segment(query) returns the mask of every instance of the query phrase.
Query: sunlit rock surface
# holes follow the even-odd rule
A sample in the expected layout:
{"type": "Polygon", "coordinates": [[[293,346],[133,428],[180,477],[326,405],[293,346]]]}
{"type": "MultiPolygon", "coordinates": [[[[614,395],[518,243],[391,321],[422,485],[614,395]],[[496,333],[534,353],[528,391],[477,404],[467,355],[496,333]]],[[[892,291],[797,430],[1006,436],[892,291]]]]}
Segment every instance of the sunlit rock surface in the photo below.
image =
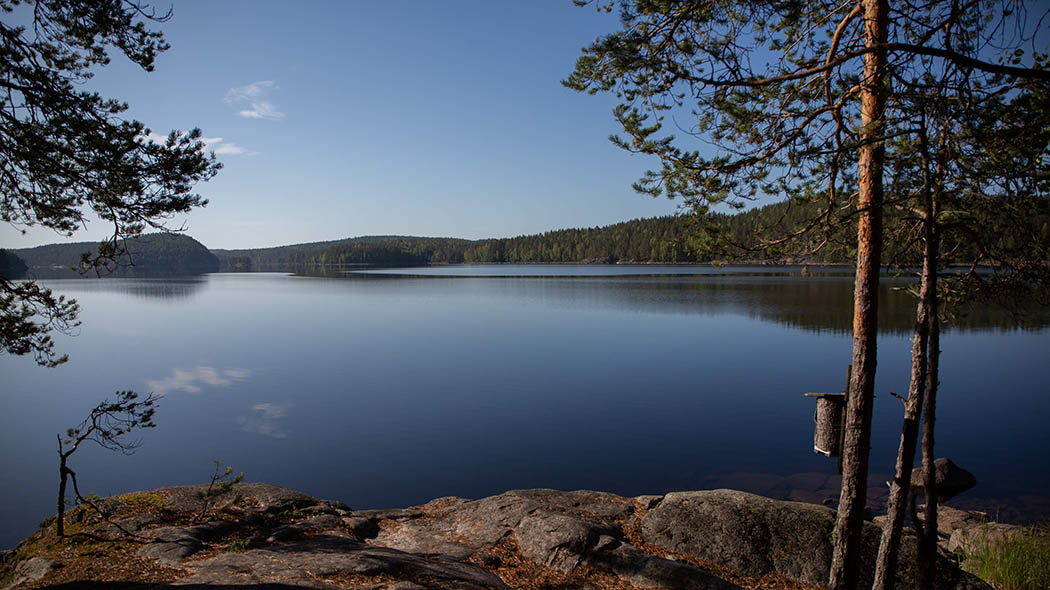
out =
{"type": "MultiPolygon", "coordinates": [[[[207,486],[180,486],[117,496],[100,502],[108,521],[92,510],[73,508],[66,528],[82,535],[56,542],[52,518],[6,559],[0,588],[97,587],[119,583],[137,587],[382,588],[405,590],[425,588],[481,590],[515,588],[680,588],[684,589],[807,588],[823,584],[827,576],[834,511],[820,505],[779,501],[730,489],[628,498],[594,491],[517,490],[478,500],[448,497],[407,509],[356,511],[339,502],[320,500],[293,490],[260,483],[241,483],[215,497],[206,497],[207,486]]],[[[941,565],[943,588],[989,588],[944,560],[941,565]]],[[[869,524],[865,531],[865,577],[873,562],[879,528],[869,524]]],[[[906,564],[915,548],[908,540],[901,561],[906,564]]]]}

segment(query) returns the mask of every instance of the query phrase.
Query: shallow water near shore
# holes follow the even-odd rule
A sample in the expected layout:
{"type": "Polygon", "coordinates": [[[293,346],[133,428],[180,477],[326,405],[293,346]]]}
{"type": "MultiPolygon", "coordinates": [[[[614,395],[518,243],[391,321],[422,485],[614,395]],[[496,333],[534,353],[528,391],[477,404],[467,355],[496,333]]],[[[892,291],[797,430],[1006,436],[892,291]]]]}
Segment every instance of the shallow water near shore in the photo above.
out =
{"type": "MultiPolygon", "coordinates": [[[[27,358],[0,356],[0,467],[7,476],[0,503],[0,547],[11,547],[54,511],[57,486],[56,434],[75,424],[97,403],[120,388],[163,394],[154,429],[142,432],[142,448],[130,457],[86,447],[70,460],[85,493],[107,494],[208,480],[217,458],[254,480],[274,483],[363,508],[408,506],[446,495],[480,497],[515,488],[601,489],[624,495],[723,487],[812,502],[837,495],[835,461],[812,453],[813,402],[803,392],[841,391],[850,357],[851,277],[841,269],[814,270],[804,278],[797,268],[740,267],[556,266],[448,267],[314,277],[279,274],[218,274],[176,279],[53,280],[47,285],[81,302],[83,324],[77,336],[55,338],[72,360],[57,369],[42,369],[27,358]]],[[[1009,520],[1050,519],[1050,395],[1050,321],[1045,310],[1028,310],[1019,329],[1009,313],[981,307],[961,319],[944,333],[937,452],[975,473],[980,484],[953,502],[1009,520]]],[[[906,393],[913,300],[888,280],[883,289],[870,495],[877,504],[895,459],[902,407],[888,392],[906,393]]]]}

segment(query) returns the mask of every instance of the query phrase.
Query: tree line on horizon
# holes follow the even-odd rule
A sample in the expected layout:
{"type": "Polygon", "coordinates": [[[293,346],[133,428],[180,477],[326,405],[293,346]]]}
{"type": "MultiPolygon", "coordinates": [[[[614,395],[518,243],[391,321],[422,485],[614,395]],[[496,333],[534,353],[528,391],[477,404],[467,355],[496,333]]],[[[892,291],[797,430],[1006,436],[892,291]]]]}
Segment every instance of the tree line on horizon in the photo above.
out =
{"type": "MultiPolygon", "coordinates": [[[[230,271],[283,270],[307,267],[354,266],[419,266],[433,264],[521,263],[691,263],[713,261],[713,256],[696,250],[687,217],[669,216],[639,219],[598,227],[564,229],[514,237],[473,240],[450,238],[404,236],[367,236],[329,242],[246,250],[216,250],[223,268],[230,271]]],[[[725,216],[727,225],[735,226],[753,223],[746,213],[735,216],[725,216]]]]}
{"type": "MultiPolygon", "coordinates": [[[[401,236],[366,236],[342,240],[257,249],[212,251],[219,257],[222,270],[233,271],[288,270],[307,267],[353,266],[418,266],[432,264],[523,263],[697,263],[734,259],[746,256],[747,261],[766,262],[850,263],[844,249],[829,249],[805,257],[806,243],[795,244],[793,248],[754,254],[741,248],[716,255],[700,249],[695,217],[689,216],[669,215],[659,217],[637,219],[604,226],[564,229],[514,237],[471,240],[455,238],[401,236]]],[[[806,215],[797,207],[785,202],[770,205],[735,214],[717,214],[704,220],[705,224],[717,224],[721,231],[732,235],[742,243],[752,245],[760,227],[767,225],[800,223],[806,215]]]]}
{"type": "MultiPolygon", "coordinates": [[[[784,201],[735,213],[710,214],[702,220],[686,214],[637,219],[604,226],[564,229],[514,237],[474,240],[455,238],[403,236],[369,236],[258,249],[211,250],[185,234],[149,234],[130,239],[127,246],[132,262],[112,269],[118,277],[153,273],[192,274],[211,272],[291,271],[310,268],[426,266],[434,264],[529,263],[696,263],[729,262],[816,264],[852,264],[855,260],[855,244],[850,238],[855,229],[844,226],[835,240],[806,234],[793,241],[758,249],[759,237],[773,231],[783,234],[797,230],[810,218],[816,205],[784,201]],[[711,235],[717,235],[722,247],[714,248],[703,242],[711,235]]],[[[18,259],[39,275],[40,271],[77,267],[83,254],[98,247],[93,241],[2,251],[7,275],[18,271],[18,259]]],[[[1028,222],[1031,231],[982,236],[956,235],[954,249],[959,260],[970,260],[977,240],[998,239],[1014,250],[1050,243],[1050,205],[1035,199],[1028,222]]],[[[891,252],[895,266],[917,265],[917,253],[906,248],[891,252]]],[[[896,224],[889,215],[886,223],[890,228],[896,224]]]]}
{"type": "MultiPolygon", "coordinates": [[[[812,203],[794,203],[788,200],[740,212],[709,214],[701,220],[689,214],[637,219],[604,226],[564,229],[514,237],[474,240],[451,238],[400,236],[367,236],[335,241],[246,250],[214,250],[223,271],[264,271],[351,266],[378,266],[399,267],[444,264],[514,263],[696,263],[729,262],[819,264],[851,264],[856,261],[855,242],[850,239],[856,230],[850,224],[841,226],[834,237],[805,235],[786,243],[761,248],[760,237],[770,232],[789,233],[803,226],[819,205],[812,203]],[[720,247],[716,248],[706,241],[713,235],[719,238],[720,247]]],[[[1033,244],[1050,245],[1050,207],[1041,201],[1033,201],[1028,234],[1005,234],[980,238],[1009,241],[1011,249],[1022,249],[1033,244]]],[[[978,244],[964,233],[956,237],[954,252],[960,261],[970,260],[978,244]]],[[[917,252],[904,248],[893,251],[888,259],[901,266],[917,263],[917,252]]]]}

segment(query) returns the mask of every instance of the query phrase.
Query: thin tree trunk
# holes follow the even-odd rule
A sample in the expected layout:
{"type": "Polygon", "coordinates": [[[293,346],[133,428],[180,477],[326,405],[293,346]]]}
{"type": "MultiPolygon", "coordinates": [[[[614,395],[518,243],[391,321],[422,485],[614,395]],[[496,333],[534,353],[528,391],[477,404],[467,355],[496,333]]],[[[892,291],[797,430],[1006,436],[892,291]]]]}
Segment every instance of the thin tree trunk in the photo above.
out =
{"type": "Polygon", "coordinates": [[[57,503],[57,508],[56,533],[58,537],[64,537],[64,515],[67,479],[66,457],[60,453],[60,482],[57,503]]]}
{"type": "Polygon", "coordinates": [[[937,312],[936,292],[933,297],[933,306],[930,321],[929,368],[927,374],[927,391],[923,413],[922,455],[926,501],[924,511],[924,533],[921,538],[918,550],[918,586],[920,590],[932,590],[935,585],[937,568],[936,564],[938,537],[937,515],[938,509],[934,447],[934,428],[939,369],[939,317],[937,312]]]}
{"type": "Polygon", "coordinates": [[[922,222],[924,249],[912,350],[910,383],[895,471],[887,503],[887,521],[884,526],[877,558],[873,590],[892,590],[895,586],[899,551],[909,499],[911,479],[919,433],[919,420],[927,388],[929,356],[928,350],[931,321],[935,315],[937,280],[937,250],[935,210],[930,165],[926,119],[923,115],[920,134],[923,169],[923,201],[925,216],[922,222]]]}
{"type": "Polygon", "coordinates": [[[887,502],[887,521],[884,527],[876,563],[874,590],[890,590],[894,589],[899,550],[908,503],[911,477],[918,442],[920,413],[923,405],[926,384],[927,350],[929,332],[927,295],[930,280],[925,263],[921,283],[915,329],[912,344],[911,374],[909,392],[905,407],[903,424],[894,477],[887,502]]]}
{"type": "MultiPolygon", "coordinates": [[[[884,128],[886,51],[877,50],[865,55],[861,94],[862,106],[863,141],[859,156],[858,247],[854,302],[853,341],[853,370],[846,412],[842,486],[833,539],[834,549],[829,579],[831,590],[854,590],[858,584],[864,510],[866,503],[866,490],[876,366],[877,298],[881,261],[884,146],[880,140],[884,128]]],[[[869,47],[886,41],[888,26],[888,6],[885,0],[864,0],[865,38],[869,47]]]]}

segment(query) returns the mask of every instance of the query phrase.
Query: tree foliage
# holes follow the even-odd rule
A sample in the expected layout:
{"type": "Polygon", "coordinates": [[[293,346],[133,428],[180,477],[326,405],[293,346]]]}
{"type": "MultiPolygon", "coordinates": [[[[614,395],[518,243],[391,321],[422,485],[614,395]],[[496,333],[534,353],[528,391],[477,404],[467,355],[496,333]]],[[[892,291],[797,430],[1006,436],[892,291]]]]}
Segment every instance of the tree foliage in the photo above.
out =
{"type": "MultiPolygon", "coordinates": [[[[41,226],[68,237],[96,217],[111,226],[112,236],[80,261],[82,270],[104,270],[126,253],[125,239],[140,234],[147,227],[166,230],[165,222],[174,215],[205,205],[207,200],[192,191],[194,183],[211,179],[221,166],[204,151],[200,130],[170,133],[163,144],[148,140],[150,130],[141,122],[123,119],[127,104],[81,88],[97,68],[108,64],[112,54],[120,54],[149,72],[157,55],[169,47],[160,32],[149,30],[145,22],[166,20],[171,14],[160,15],[132,0],[0,0],[0,171],[0,219],[20,229],[41,226]]],[[[0,280],[0,310],[4,325],[4,350],[15,355],[32,352],[41,365],[61,363],[48,332],[75,324],[75,306],[65,305],[50,290],[34,284],[20,287],[5,279],[0,280]]]]}
{"type": "Polygon", "coordinates": [[[222,461],[218,459],[214,461],[215,467],[213,474],[207,488],[198,492],[198,496],[202,503],[201,511],[195,515],[193,520],[200,521],[204,519],[216,498],[230,491],[233,487],[244,479],[243,471],[234,477],[233,472],[233,467],[227,464],[224,469],[222,461]]]}
{"type": "MultiPolygon", "coordinates": [[[[919,539],[917,577],[920,587],[932,588],[936,576],[937,520],[934,431],[939,379],[939,336],[942,323],[951,320],[960,303],[976,297],[1009,303],[1011,308],[1034,293],[1045,299],[1050,285],[1050,269],[1045,226],[1050,206],[1047,178],[1050,171],[1050,136],[1047,132],[1050,84],[1038,78],[1047,56],[1036,56],[1031,75],[980,72],[953,62],[938,64],[936,75],[931,72],[900,80],[901,117],[913,131],[896,139],[890,147],[894,217],[892,244],[896,263],[921,266],[916,323],[913,337],[912,370],[895,476],[891,484],[887,519],[876,569],[876,589],[894,588],[897,553],[908,495],[921,409],[926,522],[915,528],[919,539]],[[950,264],[964,264],[967,271],[945,274],[939,270],[950,264]]],[[[988,22],[1005,23],[1006,13],[992,17],[965,14],[944,26],[944,36],[975,46],[991,46],[991,35],[981,27],[988,22]]],[[[1024,50],[1018,47],[1006,54],[1014,64],[1020,63],[1024,50]]],[[[1022,20],[1014,23],[1019,40],[1029,35],[1022,20]]],[[[995,49],[1009,48],[995,40],[995,49]]]]}
{"type": "MultiPolygon", "coordinates": [[[[1021,248],[1005,251],[1014,229],[1030,226],[1015,217],[1034,197],[1017,179],[1037,177],[1038,172],[1022,171],[1022,162],[1047,164],[1037,125],[1030,125],[1032,110],[1045,114],[1048,52],[1036,46],[1035,32],[1046,15],[1029,15],[1026,3],[989,0],[816,2],[705,0],[683,2],[624,0],[605,7],[619,6],[622,27],[586,47],[566,85],[579,91],[613,93],[620,102],[613,112],[624,133],[612,139],[622,149],[654,157],[659,164],[635,185],[643,193],[682,199],[685,205],[703,216],[719,205],[741,206],[748,200],[768,196],[819,208],[800,228],[763,235],[756,247],[767,249],[799,237],[817,235],[816,248],[835,241],[840,228],[857,223],[857,266],[853,366],[847,420],[843,483],[830,586],[849,589],[857,585],[860,526],[864,502],[875,366],[875,310],[884,212],[895,237],[911,236],[893,248],[923,252],[913,220],[937,216],[938,225],[967,234],[964,243],[979,252],[974,266],[996,260],[1016,270],[1045,270],[1046,264],[1021,248]],[[928,133],[929,101],[940,95],[948,134],[928,133]],[[947,158],[932,158],[928,139],[939,135],[957,153],[947,158]],[[917,195],[943,194],[941,214],[922,208],[917,195]],[[1010,145],[1019,127],[1033,132],[1010,145]],[[908,187],[915,189],[891,194],[885,186],[908,187]],[[963,199],[956,209],[946,199],[963,199]],[[1009,209],[987,214],[999,204],[1009,209]]],[[[703,242],[714,249],[734,242],[717,225],[702,224],[703,242]]],[[[1040,233],[1037,224],[1023,241],[1040,233]]]]}
{"type": "Polygon", "coordinates": [[[106,400],[98,404],[79,425],[66,431],[65,437],[58,435],[58,448],[60,479],[57,506],[56,532],[59,537],[64,536],[64,517],[67,482],[71,482],[77,500],[93,506],[101,514],[105,513],[81,494],[75,473],[68,465],[68,460],[84,443],[91,442],[107,450],[118,451],[124,454],[132,454],[140,445],[140,440],[130,440],[126,437],[134,430],[156,427],[153,418],[159,396],[151,394],[142,400],[134,391],[118,391],[113,400],[106,400]]]}

